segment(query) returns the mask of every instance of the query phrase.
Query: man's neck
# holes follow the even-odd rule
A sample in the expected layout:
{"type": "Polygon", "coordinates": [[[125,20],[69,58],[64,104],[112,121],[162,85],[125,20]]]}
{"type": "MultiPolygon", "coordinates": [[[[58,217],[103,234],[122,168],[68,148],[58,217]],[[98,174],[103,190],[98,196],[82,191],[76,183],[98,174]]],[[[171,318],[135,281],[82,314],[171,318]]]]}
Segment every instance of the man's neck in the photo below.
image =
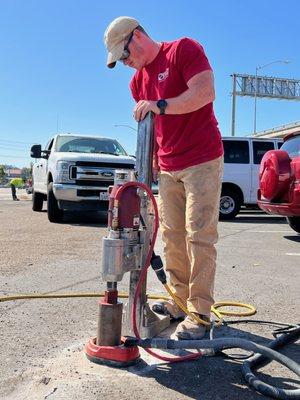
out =
{"type": "Polygon", "coordinates": [[[149,50],[149,54],[147,62],[147,65],[153,62],[153,61],[157,56],[161,48],[162,44],[161,42],[157,42],[153,41],[152,45],[149,50]]]}

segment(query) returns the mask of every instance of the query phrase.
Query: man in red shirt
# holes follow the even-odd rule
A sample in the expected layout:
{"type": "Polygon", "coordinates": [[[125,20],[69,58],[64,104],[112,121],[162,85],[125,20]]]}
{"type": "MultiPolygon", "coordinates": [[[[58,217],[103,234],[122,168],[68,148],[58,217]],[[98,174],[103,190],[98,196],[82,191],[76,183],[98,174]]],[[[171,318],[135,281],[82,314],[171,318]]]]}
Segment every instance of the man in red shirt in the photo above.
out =
{"type": "MultiPolygon", "coordinates": [[[[184,38],[170,42],[157,42],[151,39],[136,19],[129,17],[119,17],[110,24],[105,32],[104,39],[108,52],[107,66],[113,68],[117,61],[122,61],[124,65],[134,68],[136,71],[130,83],[131,92],[136,102],[134,109],[134,118],[138,121],[142,120],[149,111],[155,113],[155,129],[159,179],[159,206],[161,230],[165,248],[166,269],[170,275],[170,283],[173,291],[196,318],[186,317],[177,327],[175,334],[181,339],[200,339],[205,335],[206,327],[198,320],[210,321],[210,309],[214,302],[213,297],[216,257],[217,228],[223,164],[223,150],[221,137],[213,109],[213,101],[215,97],[212,69],[201,45],[191,38],[184,38]]],[[[183,314],[172,300],[155,304],[154,311],[170,314],[174,319],[183,319],[183,314]]]]}

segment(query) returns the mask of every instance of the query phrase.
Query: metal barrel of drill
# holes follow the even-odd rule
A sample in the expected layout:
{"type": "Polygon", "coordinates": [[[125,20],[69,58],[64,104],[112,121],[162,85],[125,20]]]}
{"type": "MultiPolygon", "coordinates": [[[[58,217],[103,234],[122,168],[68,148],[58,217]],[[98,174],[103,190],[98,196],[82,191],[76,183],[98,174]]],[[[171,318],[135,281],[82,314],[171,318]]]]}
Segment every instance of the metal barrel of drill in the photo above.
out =
{"type": "Polygon", "coordinates": [[[99,305],[98,324],[96,344],[99,346],[119,346],[121,343],[122,314],[123,304],[120,302],[118,302],[117,282],[107,282],[107,289],[104,298],[100,300],[99,305]]]}

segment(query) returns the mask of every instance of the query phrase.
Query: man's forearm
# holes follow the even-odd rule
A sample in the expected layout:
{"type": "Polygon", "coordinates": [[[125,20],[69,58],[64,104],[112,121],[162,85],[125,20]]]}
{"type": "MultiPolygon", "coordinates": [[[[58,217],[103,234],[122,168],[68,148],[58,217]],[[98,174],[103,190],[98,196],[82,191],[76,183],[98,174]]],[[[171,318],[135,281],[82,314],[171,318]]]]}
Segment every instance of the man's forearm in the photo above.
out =
{"type": "MultiPolygon", "coordinates": [[[[165,110],[165,114],[173,115],[178,114],[183,114],[195,111],[214,101],[215,97],[213,77],[213,72],[209,70],[198,74],[191,78],[187,84],[188,89],[176,97],[165,99],[168,104],[165,110]]],[[[143,120],[149,110],[159,115],[160,111],[157,105],[157,100],[140,100],[136,105],[134,109],[134,116],[137,121],[143,120]]]]}
{"type": "Polygon", "coordinates": [[[191,87],[184,92],[180,95],[174,98],[166,99],[168,105],[165,111],[165,114],[183,114],[195,111],[210,103],[214,101],[215,97],[214,90],[208,87],[206,88],[191,87]]]}

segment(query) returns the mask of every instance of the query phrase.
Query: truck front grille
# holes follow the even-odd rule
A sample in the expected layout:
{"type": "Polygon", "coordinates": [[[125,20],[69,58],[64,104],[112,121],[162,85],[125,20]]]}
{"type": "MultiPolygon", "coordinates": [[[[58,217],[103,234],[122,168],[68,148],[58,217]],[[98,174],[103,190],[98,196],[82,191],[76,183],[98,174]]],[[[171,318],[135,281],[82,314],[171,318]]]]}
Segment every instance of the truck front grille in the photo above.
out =
{"type": "Polygon", "coordinates": [[[75,182],[77,186],[85,186],[102,187],[107,187],[114,184],[114,181],[112,180],[107,181],[97,180],[85,180],[81,179],[83,180],[76,180],[76,182],[75,182]]]}
{"type": "Polygon", "coordinates": [[[76,166],[96,167],[103,168],[123,169],[134,169],[134,164],[128,163],[121,163],[101,162],[97,162],[81,161],[76,161],[76,166]]]}
{"type": "MultiPolygon", "coordinates": [[[[115,169],[134,169],[134,164],[124,163],[116,164],[118,163],[99,162],[81,161],[77,161],[75,166],[73,165],[70,169],[70,178],[74,181],[77,186],[91,187],[98,188],[106,188],[114,184],[114,179],[115,169]]],[[[85,196],[90,196],[90,194],[85,194],[85,196]]]]}

